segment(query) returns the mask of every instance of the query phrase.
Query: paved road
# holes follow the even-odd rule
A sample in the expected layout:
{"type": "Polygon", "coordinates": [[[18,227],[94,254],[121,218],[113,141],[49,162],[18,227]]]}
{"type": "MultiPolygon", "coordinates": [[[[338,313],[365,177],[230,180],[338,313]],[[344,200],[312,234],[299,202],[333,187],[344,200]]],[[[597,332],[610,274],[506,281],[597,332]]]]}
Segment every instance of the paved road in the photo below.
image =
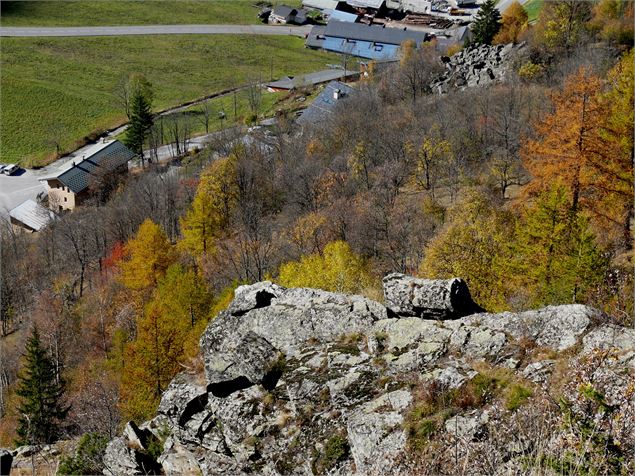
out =
{"type": "Polygon", "coordinates": [[[280,35],[304,37],[311,29],[310,25],[299,27],[260,25],[152,25],[148,26],[101,26],[79,27],[0,27],[0,36],[13,37],[76,37],[146,35],[165,34],[240,34],[263,35],[280,35]]]}

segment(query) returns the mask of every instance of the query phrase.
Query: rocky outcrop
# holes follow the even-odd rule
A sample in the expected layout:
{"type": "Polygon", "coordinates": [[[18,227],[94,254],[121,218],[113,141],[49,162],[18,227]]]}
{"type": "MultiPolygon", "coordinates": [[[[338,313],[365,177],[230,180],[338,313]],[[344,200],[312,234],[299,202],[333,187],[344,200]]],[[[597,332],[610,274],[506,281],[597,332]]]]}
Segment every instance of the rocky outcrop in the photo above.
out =
{"type": "Polygon", "coordinates": [[[437,280],[419,279],[394,272],[383,279],[383,285],[386,305],[389,310],[401,317],[414,316],[426,319],[454,319],[479,312],[485,311],[473,301],[466,283],[462,279],[437,280]]]}
{"type": "MultiPolygon", "coordinates": [[[[453,472],[442,464],[468,454],[477,474],[495,474],[489,463],[506,470],[524,465],[534,450],[547,453],[561,449],[563,425],[550,392],[576,392],[584,382],[593,381],[609,408],[617,408],[633,378],[634,337],[630,330],[602,323],[606,318],[599,311],[580,305],[550,307],[529,312],[492,314],[480,312],[463,280],[429,281],[392,274],[384,280],[387,307],[369,299],[309,289],[287,289],[268,282],[238,288],[231,306],[210,323],[200,341],[205,374],[179,374],[163,395],[156,418],[141,425],[128,424],[123,434],[110,442],[106,454],[106,474],[141,474],[145,473],[225,475],[259,474],[274,475],[370,475],[413,474],[413,464],[431,464],[434,472],[453,472]],[[154,460],[149,451],[150,442],[163,444],[161,454],[154,460]],[[589,380],[584,372],[589,368],[602,368],[601,376],[589,380]],[[512,431],[518,423],[523,425],[522,431],[512,431]],[[603,351],[600,365],[594,360],[603,351]]],[[[635,453],[635,438],[624,428],[619,451],[635,453]]],[[[611,430],[615,436],[629,419],[623,415],[611,430]]]]}
{"type": "Polygon", "coordinates": [[[496,46],[478,45],[467,48],[450,57],[441,57],[447,70],[438,80],[431,85],[432,90],[440,94],[444,94],[455,88],[462,89],[479,86],[484,86],[503,81],[509,70],[510,63],[517,51],[523,48],[524,44],[515,45],[509,44],[496,46]]]}

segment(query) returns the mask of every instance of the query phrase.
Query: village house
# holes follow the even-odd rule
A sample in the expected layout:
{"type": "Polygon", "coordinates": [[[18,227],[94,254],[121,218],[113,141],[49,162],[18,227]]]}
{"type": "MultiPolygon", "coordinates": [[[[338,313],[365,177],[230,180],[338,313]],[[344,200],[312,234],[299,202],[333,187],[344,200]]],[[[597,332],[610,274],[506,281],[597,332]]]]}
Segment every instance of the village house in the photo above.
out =
{"type": "Polygon", "coordinates": [[[338,105],[352,96],[355,90],[351,87],[339,81],[331,81],[314,100],[309,107],[304,110],[296,122],[301,125],[310,124],[317,124],[326,120],[331,116],[338,105]]]}
{"type": "Polygon", "coordinates": [[[55,174],[39,180],[47,182],[49,207],[53,210],[59,212],[73,209],[78,206],[90,196],[91,185],[103,178],[106,174],[119,173],[125,173],[128,169],[128,162],[136,156],[132,151],[119,141],[103,141],[81,150],[81,156],[72,158],[55,174]]]}
{"type": "Polygon", "coordinates": [[[278,5],[273,8],[269,17],[269,23],[276,24],[293,24],[302,25],[307,22],[306,11],[303,9],[298,9],[285,5],[278,5]]]}
{"type": "Polygon", "coordinates": [[[307,38],[306,47],[321,49],[338,53],[370,59],[388,60],[397,58],[399,54],[399,47],[405,40],[414,40],[418,48],[423,42],[431,40],[432,36],[422,31],[412,30],[405,28],[391,28],[384,25],[367,25],[359,23],[337,21],[332,19],[328,23],[326,27],[320,26],[314,27],[307,38]]]}

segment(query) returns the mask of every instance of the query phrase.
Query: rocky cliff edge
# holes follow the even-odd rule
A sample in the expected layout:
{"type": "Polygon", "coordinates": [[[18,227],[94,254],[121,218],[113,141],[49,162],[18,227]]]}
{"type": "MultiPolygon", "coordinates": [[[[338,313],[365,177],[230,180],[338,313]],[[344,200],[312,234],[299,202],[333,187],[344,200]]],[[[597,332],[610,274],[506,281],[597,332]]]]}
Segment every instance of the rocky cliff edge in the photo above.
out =
{"type": "Polygon", "coordinates": [[[210,323],[200,341],[205,373],[181,373],[163,394],[156,418],[139,426],[128,422],[123,434],[111,441],[105,454],[106,474],[302,475],[319,474],[343,475],[436,474],[517,474],[564,465],[612,465],[591,451],[600,435],[605,457],[609,443],[622,470],[635,453],[635,330],[612,325],[601,312],[582,305],[555,306],[527,312],[488,314],[473,301],[463,280],[431,281],[395,274],[384,278],[385,305],[360,296],[338,294],[312,289],[287,289],[268,282],[239,287],[229,308],[210,323]],[[159,457],[151,457],[150,445],[163,445],[159,457]]]}

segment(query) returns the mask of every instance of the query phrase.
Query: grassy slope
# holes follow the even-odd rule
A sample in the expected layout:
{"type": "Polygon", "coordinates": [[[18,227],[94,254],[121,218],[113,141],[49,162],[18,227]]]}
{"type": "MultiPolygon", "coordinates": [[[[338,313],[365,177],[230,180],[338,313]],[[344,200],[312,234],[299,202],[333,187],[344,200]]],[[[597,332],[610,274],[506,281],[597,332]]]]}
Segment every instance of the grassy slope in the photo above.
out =
{"type": "Polygon", "coordinates": [[[273,56],[273,77],[316,71],[337,60],[333,55],[304,49],[302,39],[287,37],[273,37],[173,35],[169,36],[82,38],[51,38],[43,39],[15,38],[2,40],[0,102],[1,106],[1,160],[11,162],[21,160],[24,165],[43,162],[53,148],[48,142],[56,123],[63,127],[63,148],[71,150],[76,140],[96,129],[104,129],[116,125],[123,117],[111,94],[118,80],[128,72],[143,72],[154,85],[156,93],[155,109],[161,109],[230,87],[237,86],[259,76],[267,77],[273,56]]]}
{"type": "Polygon", "coordinates": [[[528,18],[529,22],[533,22],[537,19],[543,4],[545,0],[529,0],[524,6],[525,11],[526,10],[528,14],[528,18]]]}
{"type": "MultiPolygon", "coordinates": [[[[2,26],[83,26],[106,25],[180,24],[250,24],[259,22],[256,16],[258,8],[254,7],[256,0],[209,0],[205,1],[179,0],[153,0],[121,1],[106,0],[98,1],[3,1],[1,5],[2,12],[1,20],[2,26]]],[[[274,0],[272,3],[300,4],[300,0],[274,0]]]]}

